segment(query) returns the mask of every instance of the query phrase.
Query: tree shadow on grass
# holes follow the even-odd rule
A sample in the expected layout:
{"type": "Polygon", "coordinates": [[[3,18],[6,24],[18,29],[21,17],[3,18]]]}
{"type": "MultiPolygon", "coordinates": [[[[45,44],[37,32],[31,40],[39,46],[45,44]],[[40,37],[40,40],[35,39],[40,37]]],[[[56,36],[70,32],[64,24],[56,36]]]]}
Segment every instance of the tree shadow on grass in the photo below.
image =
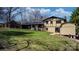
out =
{"type": "MultiPolygon", "coordinates": [[[[30,34],[33,34],[33,32],[28,32],[16,31],[4,31],[0,32],[0,50],[3,50],[9,47],[10,47],[11,43],[9,41],[12,35],[13,36],[21,36],[26,35],[26,36],[30,34]]],[[[15,45],[14,44],[14,46],[15,46],[15,45]]]]}
{"type": "Polygon", "coordinates": [[[10,37],[0,34],[0,50],[2,50],[8,47],[9,45],[8,41],[10,37]]]}
{"type": "Polygon", "coordinates": [[[34,33],[32,32],[26,32],[14,31],[3,31],[1,32],[0,33],[0,34],[8,36],[21,36],[26,34],[26,35],[34,33]]]}

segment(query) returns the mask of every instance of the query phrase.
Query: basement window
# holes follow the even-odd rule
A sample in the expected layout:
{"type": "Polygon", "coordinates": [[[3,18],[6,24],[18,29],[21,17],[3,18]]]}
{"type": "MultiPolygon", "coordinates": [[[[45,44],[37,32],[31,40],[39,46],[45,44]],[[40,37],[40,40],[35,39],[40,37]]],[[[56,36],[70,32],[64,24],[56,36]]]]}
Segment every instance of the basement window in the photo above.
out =
{"type": "Polygon", "coordinates": [[[48,30],[48,28],[45,29],[48,30]]]}

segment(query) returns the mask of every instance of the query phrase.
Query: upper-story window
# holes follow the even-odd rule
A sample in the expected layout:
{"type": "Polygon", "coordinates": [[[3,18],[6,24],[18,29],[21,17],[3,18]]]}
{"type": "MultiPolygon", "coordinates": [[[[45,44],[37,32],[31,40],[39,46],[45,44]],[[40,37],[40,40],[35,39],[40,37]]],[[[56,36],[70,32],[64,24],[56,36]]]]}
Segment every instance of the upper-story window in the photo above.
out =
{"type": "Polygon", "coordinates": [[[54,21],[50,21],[51,25],[53,22],[54,21]]]}
{"type": "Polygon", "coordinates": [[[57,20],[56,23],[61,23],[61,20],[57,20]]]}
{"type": "Polygon", "coordinates": [[[46,24],[48,24],[48,21],[46,21],[46,24]]]}

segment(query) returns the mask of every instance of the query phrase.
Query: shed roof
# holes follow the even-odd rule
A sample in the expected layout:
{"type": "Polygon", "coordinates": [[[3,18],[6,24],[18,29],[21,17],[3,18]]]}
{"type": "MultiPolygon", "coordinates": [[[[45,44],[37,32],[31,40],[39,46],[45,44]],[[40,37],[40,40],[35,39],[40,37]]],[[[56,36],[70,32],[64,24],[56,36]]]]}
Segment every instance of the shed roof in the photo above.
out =
{"type": "Polygon", "coordinates": [[[75,26],[75,24],[73,23],[63,23],[63,25],[62,23],[60,27],[65,26],[75,26]]]}

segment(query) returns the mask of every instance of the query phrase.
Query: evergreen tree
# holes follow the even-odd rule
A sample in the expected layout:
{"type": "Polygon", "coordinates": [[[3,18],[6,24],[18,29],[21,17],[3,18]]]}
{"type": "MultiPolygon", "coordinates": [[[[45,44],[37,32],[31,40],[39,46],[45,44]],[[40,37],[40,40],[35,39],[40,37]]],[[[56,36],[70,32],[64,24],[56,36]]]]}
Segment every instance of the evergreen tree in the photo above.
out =
{"type": "Polygon", "coordinates": [[[79,25],[79,7],[77,8],[73,11],[73,12],[71,16],[70,22],[76,24],[74,25],[79,25]]]}

